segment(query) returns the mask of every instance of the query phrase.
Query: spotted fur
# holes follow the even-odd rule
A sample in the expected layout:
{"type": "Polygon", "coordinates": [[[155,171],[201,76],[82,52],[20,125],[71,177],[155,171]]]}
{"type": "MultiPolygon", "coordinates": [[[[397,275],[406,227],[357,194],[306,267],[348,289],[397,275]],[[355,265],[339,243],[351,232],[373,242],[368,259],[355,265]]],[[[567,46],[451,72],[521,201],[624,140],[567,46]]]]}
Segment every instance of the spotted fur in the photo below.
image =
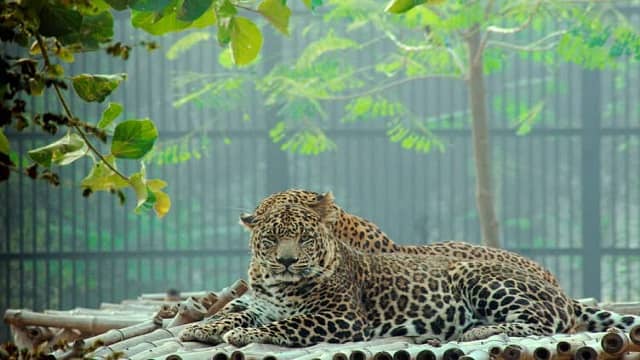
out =
{"type": "Polygon", "coordinates": [[[195,340],[214,344],[224,341],[240,347],[253,342],[290,346],[309,346],[320,342],[339,343],[389,336],[414,336],[419,342],[429,340],[476,340],[501,332],[511,336],[544,335],[573,331],[586,323],[593,331],[609,326],[629,327],[640,323],[640,317],[624,317],[598,309],[583,307],[565,295],[562,290],[528,269],[505,262],[486,260],[465,260],[444,256],[432,256],[401,253],[365,253],[336,239],[333,231],[338,215],[326,198],[311,208],[297,204],[277,205],[260,214],[242,218],[243,223],[251,230],[251,258],[249,273],[252,293],[232,302],[206,323],[189,326],[180,334],[181,340],[195,340]]]}
{"type": "Polygon", "coordinates": [[[336,221],[330,225],[330,229],[336,238],[363,252],[378,253],[394,252],[435,256],[444,256],[462,260],[490,260],[502,262],[527,269],[530,273],[537,274],[542,278],[554,285],[560,286],[554,275],[538,263],[518,254],[505,250],[455,241],[448,241],[419,246],[409,245],[400,245],[391,240],[375,223],[345,211],[336,204],[331,193],[323,194],[306,190],[292,189],[273,194],[261,201],[253,214],[244,214],[244,218],[261,215],[274,207],[287,204],[297,204],[318,211],[331,211],[336,217],[336,221]],[[321,203],[326,206],[317,206],[321,203]]]}

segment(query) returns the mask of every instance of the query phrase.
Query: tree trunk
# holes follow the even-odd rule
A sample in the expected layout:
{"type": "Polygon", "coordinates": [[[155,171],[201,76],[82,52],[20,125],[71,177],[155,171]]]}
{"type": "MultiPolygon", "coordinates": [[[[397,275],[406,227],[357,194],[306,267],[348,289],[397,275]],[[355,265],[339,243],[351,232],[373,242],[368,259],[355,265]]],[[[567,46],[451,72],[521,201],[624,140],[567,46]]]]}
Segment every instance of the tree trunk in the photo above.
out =
{"type": "Polygon", "coordinates": [[[482,53],[484,49],[480,48],[481,44],[479,30],[467,38],[469,62],[469,79],[467,84],[471,103],[472,123],[472,133],[476,174],[476,203],[478,211],[482,235],[482,241],[485,246],[500,247],[499,240],[499,229],[495,211],[492,177],[491,154],[487,108],[486,103],[486,91],[484,85],[483,62],[482,53]]]}

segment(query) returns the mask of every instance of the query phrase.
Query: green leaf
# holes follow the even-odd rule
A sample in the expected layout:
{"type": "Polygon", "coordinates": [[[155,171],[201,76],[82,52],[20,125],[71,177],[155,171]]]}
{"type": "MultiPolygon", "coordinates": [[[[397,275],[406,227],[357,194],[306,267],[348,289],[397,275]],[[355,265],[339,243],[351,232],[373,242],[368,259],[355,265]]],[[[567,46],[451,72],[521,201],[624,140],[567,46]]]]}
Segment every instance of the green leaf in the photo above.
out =
{"type": "Polygon", "coordinates": [[[227,69],[229,69],[233,68],[233,60],[232,56],[231,51],[228,47],[222,51],[220,53],[218,57],[218,61],[221,66],[227,69]]]}
{"type": "Polygon", "coordinates": [[[403,13],[408,11],[414,7],[427,2],[426,0],[391,0],[387,5],[384,11],[386,12],[398,14],[403,13]]]}
{"type": "Polygon", "coordinates": [[[83,50],[94,50],[99,48],[99,45],[111,41],[113,34],[114,21],[112,15],[108,10],[94,15],[85,15],[82,20],[82,24],[72,32],[60,36],[59,39],[64,45],[82,45],[83,50]]]}
{"type": "Polygon", "coordinates": [[[151,209],[154,205],[156,201],[156,197],[147,184],[143,172],[133,174],[130,178],[130,183],[136,194],[137,202],[135,211],[138,213],[145,212],[151,209]]]}
{"type": "Polygon", "coordinates": [[[323,38],[309,44],[297,60],[296,67],[301,68],[309,67],[315,60],[324,54],[333,51],[348,49],[357,47],[359,45],[351,39],[336,37],[330,32],[323,38]]]}
{"type": "Polygon", "coordinates": [[[186,35],[171,45],[171,47],[167,50],[166,57],[167,59],[172,60],[176,59],[179,55],[188,50],[200,42],[203,41],[209,40],[211,36],[210,32],[201,31],[193,32],[186,35]]]}
{"type": "Polygon", "coordinates": [[[28,154],[31,159],[40,165],[45,167],[49,167],[53,164],[60,165],[66,165],[86,155],[88,148],[83,139],[78,134],[72,133],[66,135],[62,138],[48,145],[35,149],[29,151],[28,154]]]}
{"type": "MultiPolygon", "coordinates": [[[[93,191],[104,191],[121,189],[129,186],[129,182],[118,175],[112,170],[102,161],[100,161],[94,165],[87,177],[84,178],[81,183],[82,187],[91,189],[93,191]]],[[[109,164],[115,167],[115,156],[110,155],[105,158],[109,164]]]]}
{"type": "Polygon", "coordinates": [[[192,22],[190,26],[192,28],[203,28],[211,26],[216,24],[217,20],[216,14],[212,6],[211,8],[204,12],[204,14],[192,22]]]}
{"type": "Polygon", "coordinates": [[[419,5],[425,4],[430,5],[436,5],[441,4],[446,0],[391,0],[387,5],[384,11],[394,14],[398,14],[406,12],[410,10],[419,5]]]}
{"type": "Polygon", "coordinates": [[[335,143],[328,138],[321,130],[313,130],[305,129],[295,134],[281,145],[281,149],[293,153],[298,153],[304,155],[317,155],[324,152],[333,150],[337,147],[335,143]]]}
{"type": "Polygon", "coordinates": [[[132,10],[131,22],[134,27],[140,28],[154,35],[161,35],[169,32],[173,32],[183,30],[189,27],[192,23],[185,21],[179,20],[177,12],[171,7],[162,12],[153,12],[132,10]]]}
{"type": "Polygon", "coordinates": [[[101,118],[97,124],[98,128],[103,129],[107,128],[123,111],[123,107],[121,103],[110,102],[107,107],[103,112],[101,118]]]}
{"type": "Polygon", "coordinates": [[[126,79],[126,74],[105,75],[93,74],[80,74],[72,78],[74,90],[84,100],[90,102],[102,102],[122,81],[126,79]]]}
{"type": "Polygon", "coordinates": [[[118,158],[137,159],[142,158],[145,154],[151,150],[158,136],[157,130],[153,122],[147,118],[140,120],[130,120],[122,122],[116,127],[113,138],[111,148],[111,153],[118,158]]]}
{"type": "Polygon", "coordinates": [[[237,65],[245,65],[255,60],[261,48],[263,41],[262,35],[258,27],[252,21],[247,18],[237,16],[237,17],[232,18],[230,26],[230,36],[231,40],[230,45],[232,52],[234,63],[237,65]]]}
{"type": "Polygon", "coordinates": [[[303,2],[309,9],[314,10],[318,7],[323,5],[323,0],[303,0],[303,2]]]}
{"type": "Polygon", "coordinates": [[[40,9],[39,16],[40,23],[38,30],[41,35],[46,36],[52,36],[59,37],[76,31],[81,26],[83,17],[81,13],[64,6],[47,4],[40,9]]]}
{"type": "Polygon", "coordinates": [[[171,207],[171,201],[169,196],[165,193],[161,191],[154,191],[153,193],[156,199],[155,204],[152,206],[158,218],[164,217],[169,211],[171,207]]]}
{"type": "Polygon", "coordinates": [[[518,121],[517,120],[518,128],[516,134],[522,136],[528,134],[532,129],[534,124],[538,121],[540,113],[541,113],[544,107],[544,101],[540,101],[530,109],[520,114],[518,121]]]}
{"type": "Polygon", "coordinates": [[[128,0],[105,0],[113,9],[121,11],[127,9],[129,5],[130,1],[128,0]]]}
{"type": "Polygon", "coordinates": [[[222,0],[217,4],[216,9],[216,13],[217,17],[222,18],[228,17],[229,18],[234,16],[237,14],[237,10],[235,6],[232,4],[230,0],[222,0]]]}
{"type": "Polygon", "coordinates": [[[173,0],[131,0],[129,5],[131,9],[139,11],[152,12],[161,12],[171,4],[173,0]]]}
{"type": "Polygon", "coordinates": [[[178,12],[177,19],[185,21],[194,21],[200,17],[210,8],[212,4],[212,0],[184,0],[178,12]]]}
{"type": "Polygon", "coordinates": [[[279,0],[263,0],[258,7],[258,11],[278,30],[285,35],[289,35],[288,25],[289,27],[289,21],[291,14],[291,10],[286,6],[286,2],[279,0]]]}
{"type": "Polygon", "coordinates": [[[4,129],[0,127],[0,153],[3,153],[8,155],[10,152],[10,144],[8,139],[4,133],[4,129]]]}
{"type": "Polygon", "coordinates": [[[43,92],[45,87],[45,83],[43,78],[41,77],[35,77],[30,79],[29,79],[28,83],[29,85],[29,89],[30,95],[36,96],[40,96],[43,92]]]}
{"type": "Polygon", "coordinates": [[[158,179],[152,179],[147,181],[148,189],[152,192],[156,199],[153,208],[157,216],[160,218],[164,217],[169,211],[171,206],[171,202],[169,196],[160,190],[168,185],[165,181],[158,179]]]}
{"type": "Polygon", "coordinates": [[[217,41],[220,46],[224,46],[228,45],[231,40],[231,27],[232,23],[231,18],[223,18],[218,22],[217,31],[217,41]]]}

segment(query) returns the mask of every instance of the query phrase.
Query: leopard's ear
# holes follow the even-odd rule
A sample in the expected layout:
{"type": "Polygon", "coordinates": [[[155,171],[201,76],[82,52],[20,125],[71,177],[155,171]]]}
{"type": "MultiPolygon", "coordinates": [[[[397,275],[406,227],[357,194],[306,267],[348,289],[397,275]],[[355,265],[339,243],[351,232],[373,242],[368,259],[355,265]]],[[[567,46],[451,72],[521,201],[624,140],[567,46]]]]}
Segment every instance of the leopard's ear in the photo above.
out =
{"type": "Polygon", "coordinates": [[[339,214],[339,210],[334,201],[334,195],[330,192],[325,192],[327,193],[317,195],[315,203],[310,205],[311,208],[318,213],[323,221],[331,224],[335,223],[338,219],[339,214]]]}
{"type": "Polygon", "coordinates": [[[240,215],[240,219],[239,223],[244,226],[247,230],[252,230],[255,225],[256,216],[253,214],[247,213],[243,213],[240,215]]]}

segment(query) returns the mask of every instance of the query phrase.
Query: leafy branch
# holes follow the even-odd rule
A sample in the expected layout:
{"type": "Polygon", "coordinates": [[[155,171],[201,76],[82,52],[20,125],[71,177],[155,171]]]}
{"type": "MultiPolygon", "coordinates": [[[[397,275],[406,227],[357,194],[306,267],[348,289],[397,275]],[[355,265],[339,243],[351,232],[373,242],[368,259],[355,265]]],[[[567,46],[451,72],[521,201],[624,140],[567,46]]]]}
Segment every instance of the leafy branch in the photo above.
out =
{"type": "MultiPolygon", "coordinates": [[[[64,97],[58,85],[54,83],[53,86],[58,99],[70,120],[75,122],[70,124],[79,134],[93,154],[99,158],[108,168],[125,181],[130,182],[130,179],[125,175],[118,171],[102,154],[92,143],[89,139],[87,135],[82,129],[76,121],[76,117],[72,114],[71,110],[64,97]]],[[[35,33],[35,37],[39,48],[42,55],[45,67],[49,68],[53,66],[49,58],[48,52],[41,35],[35,33]]]]}

